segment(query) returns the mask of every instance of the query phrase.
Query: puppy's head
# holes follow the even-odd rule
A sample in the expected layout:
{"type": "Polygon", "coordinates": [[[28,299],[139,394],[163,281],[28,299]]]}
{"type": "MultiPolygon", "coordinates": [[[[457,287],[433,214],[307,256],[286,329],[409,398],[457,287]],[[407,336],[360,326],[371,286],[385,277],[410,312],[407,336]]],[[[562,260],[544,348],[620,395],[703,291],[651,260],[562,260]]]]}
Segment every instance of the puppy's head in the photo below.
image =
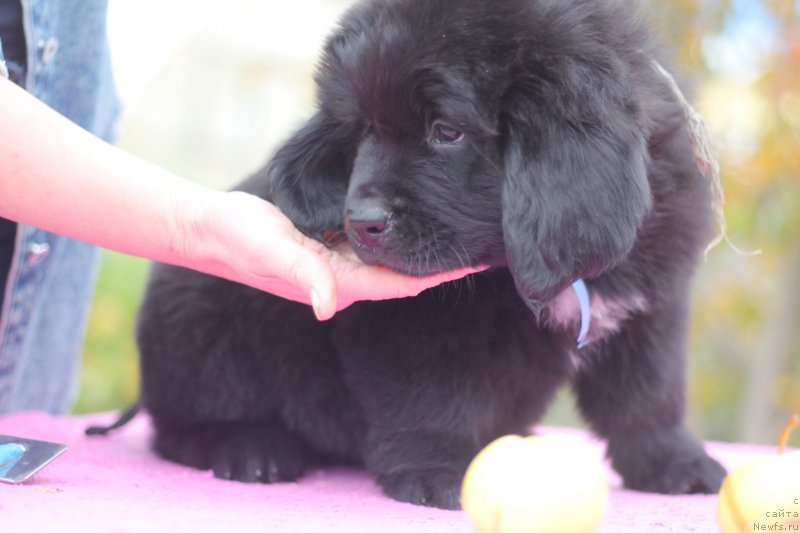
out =
{"type": "Polygon", "coordinates": [[[594,276],[624,258],[633,245],[643,217],[651,202],[646,172],[647,150],[628,50],[636,46],[633,32],[625,29],[605,2],[557,2],[542,0],[380,0],[358,4],[344,18],[338,31],[329,39],[318,71],[319,109],[314,118],[277,155],[272,164],[273,198],[305,232],[320,237],[342,227],[362,260],[421,276],[466,265],[486,264],[509,267],[524,299],[536,310],[577,278],[594,276]]]}

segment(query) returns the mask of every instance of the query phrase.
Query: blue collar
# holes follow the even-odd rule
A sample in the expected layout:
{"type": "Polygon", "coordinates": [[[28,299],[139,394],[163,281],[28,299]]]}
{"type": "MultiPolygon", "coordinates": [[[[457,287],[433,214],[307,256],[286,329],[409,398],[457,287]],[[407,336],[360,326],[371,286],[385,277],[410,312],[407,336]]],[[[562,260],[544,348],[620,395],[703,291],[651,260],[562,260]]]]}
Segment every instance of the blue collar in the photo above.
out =
{"type": "Polygon", "coordinates": [[[587,338],[591,323],[591,301],[589,293],[585,283],[582,279],[579,279],[571,285],[576,294],[580,306],[581,320],[580,330],[577,341],[577,347],[580,349],[588,345],[587,338]]]}

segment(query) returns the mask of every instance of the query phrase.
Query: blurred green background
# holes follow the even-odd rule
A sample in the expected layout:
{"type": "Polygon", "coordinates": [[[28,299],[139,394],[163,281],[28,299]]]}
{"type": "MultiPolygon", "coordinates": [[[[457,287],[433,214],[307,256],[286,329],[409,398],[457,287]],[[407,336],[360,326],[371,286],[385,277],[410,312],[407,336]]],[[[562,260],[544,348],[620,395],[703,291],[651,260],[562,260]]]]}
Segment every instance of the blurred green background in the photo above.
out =
{"type": "MultiPolygon", "coordinates": [[[[689,376],[689,417],[695,432],[708,439],[771,443],[790,412],[800,412],[800,0],[722,0],[645,2],[645,12],[675,53],[675,69],[679,79],[690,80],[690,97],[710,125],[721,164],[726,198],[725,211],[731,243],[743,251],[760,250],[760,255],[742,254],[724,242],[710,252],[696,279],[689,376]]],[[[116,0],[112,3],[109,24],[121,93],[127,105],[121,124],[119,146],[194,180],[225,189],[262,164],[272,149],[310,113],[314,95],[311,75],[320,43],[348,2],[336,0],[302,2],[241,0],[175,0],[156,4],[156,0],[116,0]]],[[[133,328],[148,266],[146,261],[104,251],[84,356],[80,397],[75,407],[76,413],[122,408],[136,399],[138,380],[133,328]]],[[[569,394],[561,394],[546,423],[578,425],[569,394]]]]}

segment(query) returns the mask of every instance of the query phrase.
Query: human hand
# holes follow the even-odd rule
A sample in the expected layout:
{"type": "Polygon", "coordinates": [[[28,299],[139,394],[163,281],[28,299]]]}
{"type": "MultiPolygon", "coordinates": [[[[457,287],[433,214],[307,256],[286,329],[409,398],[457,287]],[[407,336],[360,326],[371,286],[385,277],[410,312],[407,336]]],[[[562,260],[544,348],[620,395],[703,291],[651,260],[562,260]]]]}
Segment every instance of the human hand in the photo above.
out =
{"type": "Polygon", "coordinates": [[[422,278],[406,276],[382,267],[363,264],[348,246],[330,249],[321,243],[302,234],[276,206],[255,196],[241,192],[210,192],[179,207],[178,236],[173,245],[183,266],[238,282],[292,300],[312,305],[318,319],[327,320],[340,310],[359,300],[378,300],[414,296],[431,287],[479,271],[484,267],[460,269],[422,278]]]}

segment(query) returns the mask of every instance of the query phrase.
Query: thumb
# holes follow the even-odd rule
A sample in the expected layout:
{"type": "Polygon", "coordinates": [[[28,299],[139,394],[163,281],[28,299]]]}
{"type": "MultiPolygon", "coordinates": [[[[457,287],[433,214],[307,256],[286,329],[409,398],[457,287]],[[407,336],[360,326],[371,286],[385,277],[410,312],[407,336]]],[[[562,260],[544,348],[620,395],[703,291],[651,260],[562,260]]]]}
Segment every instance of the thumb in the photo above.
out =
{"type": "Polygon", "coordinates": [[[286,260],[285,280],[303,291],[311,305],[318,320],[328,320],[335,314],[337,307],[337,292],[335,275],[329,264],[319,255],[302,247],[294,254],[284,256],[286,260]]]}

